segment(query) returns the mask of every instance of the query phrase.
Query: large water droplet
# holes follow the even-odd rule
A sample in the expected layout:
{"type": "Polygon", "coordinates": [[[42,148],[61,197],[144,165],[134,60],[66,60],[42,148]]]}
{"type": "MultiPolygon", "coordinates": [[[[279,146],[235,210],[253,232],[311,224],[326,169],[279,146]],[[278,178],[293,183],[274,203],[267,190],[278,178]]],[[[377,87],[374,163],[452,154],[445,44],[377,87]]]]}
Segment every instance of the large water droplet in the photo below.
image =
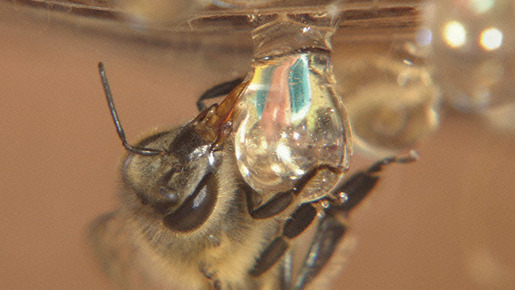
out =
{"type": "Polygon", "coordinates": [[[368,46],[362,45],[356,48],[350,47],[336,49],[336,56],[339,52],[347,57],[335,57],[335,73],[339,80],[340,91],[344,97],[346,107],[352,125],[353,139],[355,148],[376,158],[383,158],[398,154],[402,151],[412,148],[415,144],[438,128],[439,120],[439,108],[440,92],[432,81],[430,72],[426,64],[423,52],[410,42],[400,42],[383,46],[375,44],[368,46]]]}
{"type": "MultiPolygon", "coordinates": [[[[260,61],[254,61],[249,84],[243,92],[237,110],[235,140],[235,149],[239,169],[245,181],[257,191],[265,195],[292,189],[298,179],[319,165],[325,164],[342,169],[346,168],[351,149],[348,137],[348,122],[339,98],[333,88],[333,78],[329,52],[301,52],[293,54],[268,58],[260,61]]],[[[328,170],[322,170],[312,180],[307,188],[302,192],[301,197],[304,201],[317,199],[327,194],[341,178],[341,174],[336,174],[328,170]]]]}

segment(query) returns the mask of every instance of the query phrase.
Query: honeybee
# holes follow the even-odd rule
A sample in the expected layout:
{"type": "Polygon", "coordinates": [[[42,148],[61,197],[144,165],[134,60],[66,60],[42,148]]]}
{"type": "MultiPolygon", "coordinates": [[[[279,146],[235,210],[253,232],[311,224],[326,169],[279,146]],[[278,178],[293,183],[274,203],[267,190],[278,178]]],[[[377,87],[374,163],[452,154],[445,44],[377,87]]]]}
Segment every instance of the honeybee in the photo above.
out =
{"type": "Polygon", "coordinates": [[[318,172],[324,170],[342,175],[341,169],[322,164],[305,173],[290,190],[274,193],[272,198],[266,200],[245,182],[237,168],[233,142],[229,137],[232,132],[232,116],[237,99],[246,84],[242,79],[222,84],[208,91],[200,97],[198,105],[202,109],[204,100],[226,95],[225,101],[202,110],[198,116],[184,125],[153,133],[132,146],[128,143],[115,106],[103,64],[99,62],[99,69],[106,97],[119,137],[128,153],[121,170],[122,178],[121,201],[118,209],[97,219],[92,225],[90,231],[91,242],[108,275],[123,289],[304,289],[316,278],[336,251],[345,235],[349,213],[374,188],[384,167],[392,163],[408,163],[416,159],[416,153],[380,160],[367,169],[356,173],[334,190],[313,201],[301,202],[299,197],[310,181],[318,172]],[[293,266],[294,242],[309,228],[314,231],[308,248],[301,257],[300,265],[293,266]]]}

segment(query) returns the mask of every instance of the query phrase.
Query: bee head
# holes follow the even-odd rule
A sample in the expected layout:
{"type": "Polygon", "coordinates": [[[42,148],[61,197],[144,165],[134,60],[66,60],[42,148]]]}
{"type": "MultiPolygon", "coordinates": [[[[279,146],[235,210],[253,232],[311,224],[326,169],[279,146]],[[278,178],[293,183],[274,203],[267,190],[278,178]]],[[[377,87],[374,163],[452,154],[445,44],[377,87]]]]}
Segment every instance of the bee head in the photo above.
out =
{"type": "Polygon", "coordinates": [[[214,105],[200,113],[194,120],[182,127],[154,134],[146,138],[134,147],[128,143],[116,109],[103,63],[99,62],[98,66],[107,102],[120,140],[129,153],[123,167],[123,179],[129,193],[133,191],[143,206],[148,206],[157,214],[161,216],[166,227],[173,231],[184,232],[191,231],[201,226],[205,222],[212,212],[216,203],[218,192],[215,171],[221,152],[217,151],[232,129],[232,123],[230,119],[235,103],[243,86],[219,105],[214,105]]]}
{"type": "Polygon", "coordinates": [[[130,152],[123,166],[123,176],[125,184],[134,192],[143,206],[148,207],[163,218],[163,222],[169,228],[176,231],[190,231],[200,226],[210,215],[216,202],[217,194],[216,178],[214,178],[215,169],[218,165],[219,155],[222,153],[212,150],[212,142],[205,140],[195,129],[193,122],[183,127],[151,135],[140,142],[135,148],[143,148],[161,153],[148,155],[130,152]]]}

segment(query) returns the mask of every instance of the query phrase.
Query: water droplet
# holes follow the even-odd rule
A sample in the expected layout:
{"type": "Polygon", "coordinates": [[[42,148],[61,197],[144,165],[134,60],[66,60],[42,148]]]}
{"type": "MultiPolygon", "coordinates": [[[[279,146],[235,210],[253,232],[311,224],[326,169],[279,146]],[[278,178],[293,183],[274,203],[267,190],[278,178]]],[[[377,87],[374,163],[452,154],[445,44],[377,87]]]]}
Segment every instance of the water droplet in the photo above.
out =
{"type": "Polygon", "coordinates": [[[423,55],[417,55],[418,51],[409,43],[398,43],[398,46],[388,47],[388,55],[372,49],[363,49],[354,51],[350,48],[345,51],[346,59],[341,58],[335,66],[345,103],[351,121],[354,144],[362,151],[378,158],[394,155],[413,146],[417,142],[438,128],[439,120],[438,114],[440,94],[439,90],[432,82],[430,73],[423,61],[423,55]]]}
{"type": "Polygon", "coordinates": [[[254,54],[251,71],[247,78],[233,115],[234,148],[239,170],[246,183],[259,193],[262,200],[267,200],[279,192],[295,189],[299,179],[320,166],[324,166],[303,187],[300,197],[301,202],[316,200],[326,195],[340,182],[347,167],[351,153],[350,127],[340,96],[335,92],[331,58],[331,39],[337,27],[338,15],[333,13],[309,14],[293,14],[281,13],[274,16],[256,16],[255,22],[258,26],[253,30],[254,54]]]}
{"type": "MultiPolygon", "coordinates": [[[[339,98],[333,89],[329,54],[312,52],[294,54],[275,58],[261,62],[255,62],[252,78],[243,93],[237,110],[238,116],[235,122],[238,126],[235,132],[235,148],[239,169],[245,181],[260,193],[265,194],[289,190],[294,187],[296,181],[309,171],[319,165],[326,164],[341,168],[346,166],[350,148],[346,135],[347,120],[339,102],[339,98]]],[[[317,174],[313,183],[317,185],[302,193],[303,197],[315,199],[327,193],[342,176],[325,170],[317,174]]]]}

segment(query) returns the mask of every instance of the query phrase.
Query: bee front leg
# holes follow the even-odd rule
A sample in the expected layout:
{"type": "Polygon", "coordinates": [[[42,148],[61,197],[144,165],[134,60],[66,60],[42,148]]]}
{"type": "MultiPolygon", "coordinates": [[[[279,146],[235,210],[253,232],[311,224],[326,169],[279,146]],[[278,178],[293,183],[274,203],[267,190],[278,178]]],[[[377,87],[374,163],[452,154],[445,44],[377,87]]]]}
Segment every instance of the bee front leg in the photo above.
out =
{"type": "Polygon", "coordinates": [[[332,200],[327,198],[329,206],[324,208],[324,214],[319,223],[310,247],[302,265],[296,276],[293,289],[300,290],[310,283],[320,272],[332,256],[340,242],[343,238],[347,229],[346,222],[348,216],[351,210],[363,200],[375,187],[380,178],[380,173],[384,167],[394,163],[409,163],[415,161],[418,157],[417,152],[413,151],[407,156],[386,158],[375,163],[366,170],[357,173],[353,175],[336,191],[338,197],[332,200]]]}
{"type": "Polygon", "coordinates": [[[340,211],[348,212],[361,202],[376,185],[379,180],[381,171],[387,166],[393,163],[410,163],[416,161],[419,157],[416,151],[412,150],[408,155],[399,157],[397,156],[385,158],[376,162],[366,170],[358,172],[351,176],[340,188],[335,191],[337,198],[333,203],[337,204],[340,211]]]}
{"type": "Polygon", "coordinates": [[[341,174],[341,170],[329,165],[319,165],[308,172],[297,181],[293,189],[277,193],[262,205],[259,196],[261,195],[248,185],[244,183],[243,188],[247,196],[247,204],[250,215],[255,219],[268,219],[281,213],[293,203],[298,195],[300,194],[309,182],[313,178],[317,175],[319,171],[328,170],[336,174],[341,174]]]}
{"type": "MultiPolygon", "coordinates": [[[[262,253],[249,273],[252,277],[257,277],[264,273],[277,263],[282,258],[289,247],[289,241],[293,239],[303,232],[310,225],[317,215],[317,210],[312,203],[306,203],[299,206],[286,220],[283,225],[281,234],[272,241],[262,253]]],[[[273,217],[281,213],[292,204],[308,183],[320,170],[329,170],[335,173],[340,173],[339,169],[326,165],[321,165],[308,172],[298,181],[292,190],[278,193],[273,197],[262,205],[256,206],[256,198],[259,194],[247,185],[245,185],[245,190],[247,194],[247,202],[250,215],[255,219],[265,219],[273,217]]]]}

